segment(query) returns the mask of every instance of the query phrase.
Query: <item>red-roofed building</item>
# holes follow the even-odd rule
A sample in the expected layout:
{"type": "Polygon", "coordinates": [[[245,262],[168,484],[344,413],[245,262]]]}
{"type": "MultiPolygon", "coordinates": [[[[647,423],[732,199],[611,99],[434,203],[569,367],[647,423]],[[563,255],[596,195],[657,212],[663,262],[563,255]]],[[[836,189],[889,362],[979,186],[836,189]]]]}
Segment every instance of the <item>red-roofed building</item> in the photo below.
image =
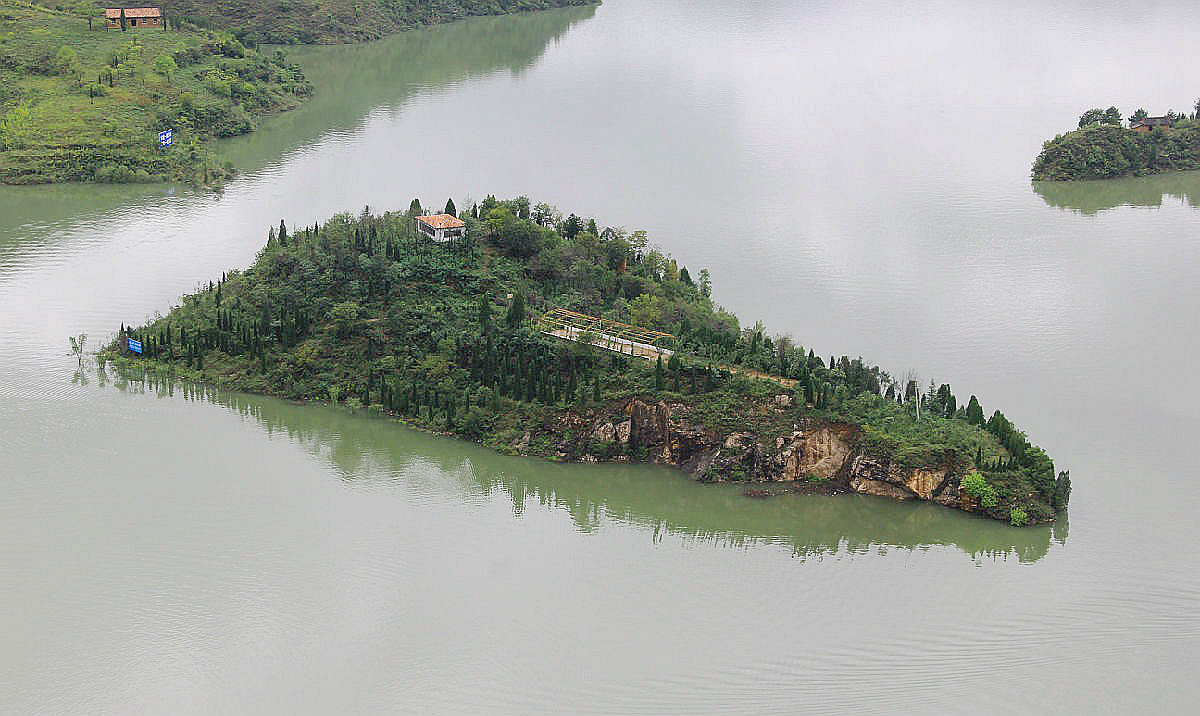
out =
{"type": "Polygon", "coordinates": [[[418,216],[416,220],[418,229],[436,242],[447,242],[463,236],[465,232],[465,222],[449,214],[438,214],[426,216],[418,216]]]}
{"type": "Polygon", "coordinates": [[[140,7],[138,8],[106,8],[105,13],[106,25],[107,29],[118,29],[122,28],[121,21],[123,11],[127,28],[163,28],[163,18],[161,9],[157,7],[140,7]]]}

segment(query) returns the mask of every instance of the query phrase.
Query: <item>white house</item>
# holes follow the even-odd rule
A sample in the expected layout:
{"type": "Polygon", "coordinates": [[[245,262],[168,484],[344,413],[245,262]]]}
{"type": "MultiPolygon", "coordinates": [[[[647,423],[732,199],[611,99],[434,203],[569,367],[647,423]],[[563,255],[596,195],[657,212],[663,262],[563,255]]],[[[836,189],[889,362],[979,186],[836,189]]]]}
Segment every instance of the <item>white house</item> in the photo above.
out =
{"type": "Polygon", "coordinates": [[[417,228],[436,242],[446,242],[463,237],[465,230],[465,223],[453,215],[442,214],[423,216],[417,216],[417,228]]]}

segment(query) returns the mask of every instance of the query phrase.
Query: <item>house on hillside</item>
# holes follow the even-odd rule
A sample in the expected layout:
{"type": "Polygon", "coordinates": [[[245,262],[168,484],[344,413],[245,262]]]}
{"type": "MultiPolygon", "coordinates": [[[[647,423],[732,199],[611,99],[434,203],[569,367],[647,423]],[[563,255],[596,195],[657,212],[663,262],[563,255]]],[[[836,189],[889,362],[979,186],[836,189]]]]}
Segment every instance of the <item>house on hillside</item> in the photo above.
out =
{"type": "Polygon", "coordinates": [[[1165,130],[1171,129],[1172,123],[1172,119],[1166,116],[1160,117],[1146,117],[1136,121],[1131,122],[1130,129],[1142,133],[1149,133],[1159,126],[1165,130]]]}
{"type": "Polygon", "coordinates": [[[106,29],[121,29],[122,11],[125,18],[126,26],[131,29],[142,28],[162,28],[163,18],[161,9],[157,7],[140,7],[136,8],[109,8],[105,9],[106,29]]]}
{"type": "Polygon", "coordinates": [[[462,237],[465,232],[465,223],[453,215],[444,213],[434,215],[418,216],[416,220],[418,229],[433,240],[437,242],[447,242],[462,237]]]}

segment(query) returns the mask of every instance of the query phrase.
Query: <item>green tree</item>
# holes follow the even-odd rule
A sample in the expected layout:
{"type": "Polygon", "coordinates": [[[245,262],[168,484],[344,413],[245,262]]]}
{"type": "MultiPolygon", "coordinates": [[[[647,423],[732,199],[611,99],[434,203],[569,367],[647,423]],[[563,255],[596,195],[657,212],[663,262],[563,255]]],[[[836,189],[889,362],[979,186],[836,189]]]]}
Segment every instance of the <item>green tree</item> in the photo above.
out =
{"type": "Polygon", "coordinates": [[[1099,124],[1104,116],[1104,111],[1099,108],[1093,108],[1084,112],[1079,119],[1078,125],[1079,129],[1092,124],[1099,124]]]}
{"type": "Polygon", "coordinates": [[[525,319],[526,315],[525,299],[522,291],[518,290],[514,291],[513,298],[506,315],[506,323],[511,327],[519,326],[525,319]]]}
{"type": "Polygon", "coordinates": [[[584,226],[580,217],[572,212],[563,223],[560,232],[564,238],[571,240],[583,230],[584,226]]]}
{"type": "Polygon", "coordinates": [[[975,395],[971,395],[966,410],[966,417],[968,422],[972,424],[981,426],[985,424],[985,420],[983,411],[979,402],[975,395]]]}
{"type": "Polygon", "coordinates": [[[443,213],[448,214],[453,216],[457,216],[456,208],[452,198],[448,198],[444,209],[443,213]]]}
{"type": "Polygon", "coordinates": [[[1017,527],[1025,526],[1029,520],[1027,512],[1022,507],[1015,507],[1010,510],[1010,525],[1017,527]]]}
{"type": "Polygon", "coordinates": [[[59,74],[64,76],[76,74],[79,70],[80,59],[77,51],[72,47],[65,45],[59,49],[55,55],[53,63],[55,71],[59,74]]]}
{"type": "Polygon", "coordinates": [[[707,268],[705,268],[700,271],[698,284],[701,292],[706,298],[711,296],[711,291],[712,287],[710,274],[707,268]]]}
{"type": "Polygon", "coordinates": [[[1120,111],[1114,106],[1110,106],[1103,114],[1100,120],[1101,124],[1117,126],[1120,126],[1122,122],[1122,117],[1120,111]]]}
{"type": "Polygon", "coordinates": [[[154,60],[153,67],[155,72],[163,77],[169,82],[172,74],[178,70],[178,66],[174,59],[169,55],[164,54],[159,56],[154,60]]]}
{"type": "Polygon", "coordinates": [[[360,310],[358,304],[353,301],[345,301],[334,304],[329,310],[329,318],[335,326],[336,334],[339,338],[344,338],[350,334],[357,325],[360,310]]]}
{"type": "Polygon", "coordinates": [[[490,299],[485,295],[480,297],[477,314],[479,323],[482,329],[485,333],[490,329],[492,320],[492,307],[490,299]]]}
{"type": "Polygon", "coordinates": [[[127,26],[126,13],[123,6],[120,10],[119,21],[120,19],[120,27],[123,32],[127,30],[127,26]]]}
{"type": "Polygon", "coordinates": [[[276,236],[281,246],[286,247],[288,234],[284,220],[281,219],[278,232],[276,236]]]}
{"type": "Polygon", "coordinates": [[[1142,108],[1138,108],[1129,118],[1129,122],[1131,125],[1149,116],[1146,110],[1142,108]]]}
{"type": "Polygon", "coordinates": [[[1070,475],[1069,470],[1060,472],[1055,483],[1055,488],[1053,502],[1053,507],[1057,510],[1065,509],[1068,505],[1071,491],[1070,475]]]}
{"type": "Polygon", "coordinates": [[[659,354],[655,367],[654,378],[655,389],[659,391],[663,390],[664,386],[664,369],[661,354],[659,354]]]}
{"type": "Polygon", "coordinates": [[[410,202],[410,206],[408,210],[408,214],[414,217],[420,215],[422,211],[421,203],[420,203],[419,199],[415,198],[410,202]]]}

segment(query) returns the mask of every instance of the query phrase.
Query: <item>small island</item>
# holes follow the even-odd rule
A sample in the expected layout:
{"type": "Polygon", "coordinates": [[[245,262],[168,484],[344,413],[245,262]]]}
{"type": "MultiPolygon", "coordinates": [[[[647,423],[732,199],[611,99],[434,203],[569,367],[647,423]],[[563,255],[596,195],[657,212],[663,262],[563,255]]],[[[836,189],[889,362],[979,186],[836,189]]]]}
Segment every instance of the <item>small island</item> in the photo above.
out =
{"type": "Polygon", "coordinates": [[[1197,100],[1193,115],[1177,114],[1172,110],[1161,116],[1151,116],[1143,109],[1137,109],[1124,124],[1120,112],[1115,106],[1104,110],[1093,108],[1083,113],[1078,122],[1078,129],[1059,135],[1045,143],[1032,168],[1032,176],[1035,181],[1063,181],[1138,176],[1172,170],[1188,170],[1200,168],[1200,100],[1197,100]]]}
{"type": "Polygon", "coordinates": [[[490,197],[459,213],[451,200],[438,212],[425,211],[416,199],[405,212],[340,214],[321,225],[271,228],[253,267],[217,278],[147,325],[121,328],[98,358],[127,374],[203,382],[232,390],[348,406],[482,443],[499,451],[567,461],[639,461],[674,465],[701,482],[742,481],[751,497],[793,492],[828,494],[854,492],[905,500],[923,500],[1020,525],[1050,522],[1068,503],[1071,479],[997,409],[988,418],[975,396],[960,402],[948,384],[922,386],[914,373],[896,377],[860,358],[822,356],[787,335],[770,336],[761,322],[748,327],[713,301],[708,270],[695,273],[648,243],[647,233],[606,226],[522,197],[503,201],[490,197]]]}

